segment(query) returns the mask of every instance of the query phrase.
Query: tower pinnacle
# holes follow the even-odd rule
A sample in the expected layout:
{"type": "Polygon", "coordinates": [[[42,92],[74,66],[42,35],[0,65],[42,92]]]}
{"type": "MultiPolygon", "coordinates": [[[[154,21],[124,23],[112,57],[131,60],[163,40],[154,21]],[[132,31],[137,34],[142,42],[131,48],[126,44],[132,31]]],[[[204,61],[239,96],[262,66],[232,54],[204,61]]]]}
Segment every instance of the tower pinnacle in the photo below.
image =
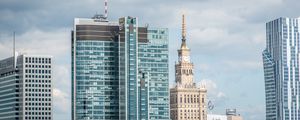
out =
{"type": "Polygon", "coordinates": [[[185,19],[185,15],[183,13],[182,18],[182,40],[185,40],[186,34],[186,30],[185,19]]]}
{"type": "Polygon", "coordinates": [[[186,27],[185,20],[185,16],[183,13],[182,18],[182,38],[181,49],[188,49],[186,45],[186,27]]]}

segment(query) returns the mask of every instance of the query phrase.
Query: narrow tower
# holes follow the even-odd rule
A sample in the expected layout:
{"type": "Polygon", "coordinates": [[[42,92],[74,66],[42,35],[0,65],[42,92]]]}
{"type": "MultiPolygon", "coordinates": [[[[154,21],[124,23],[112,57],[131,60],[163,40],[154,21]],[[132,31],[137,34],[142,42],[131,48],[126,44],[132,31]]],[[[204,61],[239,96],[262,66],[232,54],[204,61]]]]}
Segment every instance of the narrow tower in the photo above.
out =
{"type": "Polygon", "coordinates": [[[175,66],[176,70],[176,83],[181,86],[194,87],[196,87],[194,82],[193,79],[193,63],[190,62],[190,50],[187,46],[186,41],[186,30],[185,19],[185,15],[182,15],[182,31],[181,46],[179,50],[178,51],[178,62],[175,66]]]}

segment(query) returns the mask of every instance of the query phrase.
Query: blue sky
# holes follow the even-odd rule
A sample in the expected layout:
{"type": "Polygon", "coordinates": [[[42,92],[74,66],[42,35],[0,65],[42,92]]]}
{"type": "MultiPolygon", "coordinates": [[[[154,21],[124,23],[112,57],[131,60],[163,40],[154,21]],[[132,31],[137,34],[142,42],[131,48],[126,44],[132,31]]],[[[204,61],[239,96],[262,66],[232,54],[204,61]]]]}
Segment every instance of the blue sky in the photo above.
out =
{"type": "MultiPolygon", "coordinates": [[[[239,113],[247,120],[265,120],[264,82],[261,53],[265,46],[265,23],[274,19],[281,17],[291,17],[295,18],[299,17],[300,0],[183,0],[109,0],[109,20],[117,21],[119,17],[126,16],[131,16],[138,17],[140,25],[148,24],[152,27],[160,27],[169,28],[170,58],[170,83],[174,84],[174,64],[177,59],[177,50],[180,44],[181,14],[186,13],[187,31],[187,43],[191,51],[191,57],[192,61],[195,65],[195,78],[196,82],[205,81],[207,85],[209,99],[213,101],[216,108],[208,113],[220,114],[224,114],[226,108],[237,108],[239,113]]],[[[28,1],[10,0],[0,0],[0,59],[8,57],[12,54],[12,32],[16,31],[17,46],[17,51],[30,54],[45,54],[54,56],[54,116],[55,120],[70,120],[70,61],[70,32],[73,26],[73,19],[76,17],[85,17],[90,18],[96,13],[103,13],[103,0],[32,0],[28,1]]]]}

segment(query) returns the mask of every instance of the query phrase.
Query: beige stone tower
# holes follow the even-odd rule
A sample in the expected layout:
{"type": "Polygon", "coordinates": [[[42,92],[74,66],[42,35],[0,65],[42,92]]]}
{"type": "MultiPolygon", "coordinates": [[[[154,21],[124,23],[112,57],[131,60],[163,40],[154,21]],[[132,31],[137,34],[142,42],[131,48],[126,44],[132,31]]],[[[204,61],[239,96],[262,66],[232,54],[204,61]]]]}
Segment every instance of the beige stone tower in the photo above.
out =
{"type": "Polygon", "coordinates": [[[190,50],[187,46],[186,41],[186,32],[185,21],[185,17],[183,14],[182,19],[182,41],[180,49],[178,51],[178,64],[177,62],[175,66],[176,72],[175,70],[176,83],[175,87],[171,88],[170,91],[170,97],[171,119],[174,120],[206,120],[207,118],[206,101],[206,95],[207,91],[205,87],[206,86],[202,86],[198,87],[197,86],[193,79],[194,75],[193,67],[194,67],[193,63],[191,63],[190,58],[190,50]]]}

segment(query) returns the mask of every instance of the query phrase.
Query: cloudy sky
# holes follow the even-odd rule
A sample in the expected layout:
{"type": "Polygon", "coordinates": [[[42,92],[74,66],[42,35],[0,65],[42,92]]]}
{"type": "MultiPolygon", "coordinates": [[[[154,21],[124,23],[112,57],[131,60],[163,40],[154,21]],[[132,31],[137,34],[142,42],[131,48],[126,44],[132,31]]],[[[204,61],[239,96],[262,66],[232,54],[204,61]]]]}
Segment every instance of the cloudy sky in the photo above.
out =
{"type": "MultiPolygon", "coordinates": [[[[186,13],[188,46],[192,51],[192,60],[195,65],[196,75],[196,82],[204,81],[207,85],[209,98],[215,105],[215,109],[208,112],[215,114],[224,114],[226,108],[237,108],[238,112],[247,120],[265,120],[264,84],[261,52],[264,48],[265,44],[265,23],[274,19],[281,17],[291,17],[295,18],[300,16],[299,12],[300,4],[300,0],[113,0],[109,0],[109,20],[115,21],[119,18],[125,16],[131,16],[138,17],[140,25],[148,24],[152,27],[160,27],[169,28],[170,58],[170,83],[174,84],[174,63],[177,58],[177,52],[180,42],[181,14],[186,13]]],[[[54,120],[70,120],[70,51],[70,32],[72,29],[74,17],[90,18],[96,13],[103,13],[103,0],[15,0],[0,0],[0,60],[12,55],[12,32],[16,31],[17,51],[30,54],[45,54],[54,56],[54,120]]]]}

